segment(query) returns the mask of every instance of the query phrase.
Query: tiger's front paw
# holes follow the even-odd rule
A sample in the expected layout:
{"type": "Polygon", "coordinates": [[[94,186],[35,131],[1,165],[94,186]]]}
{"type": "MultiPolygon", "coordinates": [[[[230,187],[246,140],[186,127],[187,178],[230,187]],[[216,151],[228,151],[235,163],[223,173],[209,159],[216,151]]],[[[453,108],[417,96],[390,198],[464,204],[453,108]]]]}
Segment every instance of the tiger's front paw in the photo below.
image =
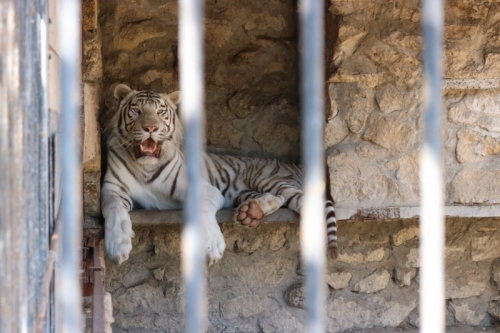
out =
{"type": "Polygon", "coordinates": [[[203,230],[205,235],[206,257],[206,261],[208,265],[212,265],[219,261],[222,257],[226,246],[224,238],[219,226],[214,218],[206,222],[203,230]]]}
{"type": "Polygon", "coordinates": [[[127,260],[132,249],[132,239],[135,235],[132,229],[132,225],[128,213],[127,216],[120,219],[114,219],[106,220],[105,225],[105,250],[108,257],[119,264],[127,260]]]}

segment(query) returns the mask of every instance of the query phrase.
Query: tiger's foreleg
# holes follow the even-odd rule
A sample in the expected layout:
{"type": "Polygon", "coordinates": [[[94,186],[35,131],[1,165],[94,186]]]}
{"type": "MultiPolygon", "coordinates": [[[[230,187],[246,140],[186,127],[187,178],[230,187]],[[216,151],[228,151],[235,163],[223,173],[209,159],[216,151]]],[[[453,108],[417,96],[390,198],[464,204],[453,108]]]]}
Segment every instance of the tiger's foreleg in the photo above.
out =
{"type": "Polygon", "coordinates": [[[129,214],[132,207],[132,201],[122,186],[109,182],[105,182],[102,189],[101,198],[102,213],[105,220],[105,249],[107,254],[110,259],[115,261],[120,264],[129,258],[129,254],[132,248],[132,239],[135,235],[132,229],[132,225],[129,214]]]}
{"type": "Polygon", "coordinates": [[[235,202],[238,206],[233,220],[240,223],[244,226],[251,228],[257,227],[263,217],[268,215],[276,211],[283,205],[285,201],[284,197],[280,195],[276,196],[270,193],[261,193],[253,191],[247,191],[240,194],[235,200],[235,202]]]}
{"type": "Polygon", "coordinates": [[[216,219],[216,212],[222,207],[224,202],[224,198],[218,189],[207,182],[203,188],[203,193],[204,193],[201,204],[201,221],[202,235],[206,252],[206,262],[210,265],[214,264],[221,259],[225,249],[225,240],[216,219]]]}

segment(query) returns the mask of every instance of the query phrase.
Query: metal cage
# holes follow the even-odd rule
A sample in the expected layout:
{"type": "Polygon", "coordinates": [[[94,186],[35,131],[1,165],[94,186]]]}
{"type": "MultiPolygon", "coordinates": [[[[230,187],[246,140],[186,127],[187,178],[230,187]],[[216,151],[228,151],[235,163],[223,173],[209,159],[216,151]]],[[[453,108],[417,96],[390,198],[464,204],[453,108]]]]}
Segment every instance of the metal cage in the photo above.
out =
{"type": "MultiPolygon", "coordinates": [[[[0,332],[82,332],[79,262],[81,233],[81,167],[78,156],[79,148],[78,114],[79,110],[81,30],[80,23],[80,0],[59,0],[58,9],[62,14],[57,26],[60,42],[60,84],[56,86],[48,81],[48,32],[52,23],[47,16],[50,0],[4,0],[0,4],[0,203],[0,332]],[[61,105],[61,110],[51,108],[48,101],[51,90],[57,90],[61,105]]],[[[323,137],[324,111],[324,6],[321,0],[299,0],[302,95],[302,153],[305,170],[305,203],[301,219],[306,220],[301,229],[302,259],[307,272],[308,332],[324,332],[325,302],[321,288],[325,266],[324,243],[317,241],[319,235],[325,235],[325,218],[322,213],[323,197],[325,191],[323,137]]],[[[421,264],[422,270],[420,311],[422,318],[421,332],[444,332],[444,222],[440,127],[441,109],[441,68],[443,21],[443,2],[439,0],[422,0],[423,8],[425,95],[425,134],[421,162],[422,213],[421,224],[421,264]]],[[[187,293],[187,332],[203,332],[206,326],[204,289],[205,273],[199,246],[198,202],[201,195],[200,182],[204,127],[203,0],[180,0],[180,90],[191,90],[190,98],[182,104],[185,129],[189,190],[186,206],[186,220],[183,236],[183,269],[187,293]]]]}

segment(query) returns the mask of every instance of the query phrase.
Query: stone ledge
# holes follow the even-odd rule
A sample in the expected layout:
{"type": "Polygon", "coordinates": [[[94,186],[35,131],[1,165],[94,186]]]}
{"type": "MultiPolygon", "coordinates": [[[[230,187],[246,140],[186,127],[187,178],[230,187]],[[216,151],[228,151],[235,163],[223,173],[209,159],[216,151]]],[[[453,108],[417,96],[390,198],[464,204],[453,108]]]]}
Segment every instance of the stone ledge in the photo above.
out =
{"type": "Polygon", "coordinates": [[[500,79],[495,78],[477,79],[453,79],[447,78],[449,79],[444,79],[443,86],[443,90],[474,90],[495,89],[500,89],[500,79]]]}
{"type": "MultiPolygon", "coordinates": [[[[483,327],[461,326],[450,326],[446,328],[446,333],[469,333],[478,331],[485,332],[499,332],[493,327],[483,327]]],[[[358,330],[350,330],[347,332],[354,333],[394,333],[398,332],[409,333],[419,333],[419,329],[415,328],[406,329],[398,328],[378,328],[380,329],[358,330]]]]}
{"type": "MultiPolygon", "coordinates": [[[[348,221],[371,220],[376,220],[407,219],[420,217],[420,206],[403,206],[401,207],[373,208],[356,209],[356,208],[340,207],[336,208],[337,213],[337,217],[340,221],[344,220],[348,221]]],[[[478,218],[491,217],[500,217],[500,205],[483,205],[479,206],[457,205],[445,206],[445,216],[450,217],[478,218]]]]}
{"type": "MultiPolygon", "coordinates": [[[[362,209],[343,207],[336,208],[337,217],[339,221],[348,222],[363,221],[367,222],[400,219],[410,219],[419,217],[419,207],[406,206],[404,207],[374,208],[366,208],[362,209]]],[[[183,223],[183,214],[182,210],[135,210],[130,213],[133,225],[140,226],[149,226],[174,225],[183,223]]],[[[500,219],[500,205],[478,206],[445,206],[446,217],[478,218],[495,217],[500,219]]],[[[297,223],[299,220],[299,215],[289,209],[283,208],[264,218],[262,222],[273,223],[297,223]]],[[[234,209],[223,209],[217,213],[217,219],[219,223],[232,223],[233,219],[234,209]]],[[[101,229],[102,225],[99,217],[86,216],[84,224],[84,229],[101,229]]]]}
{"type": "MultiPolygon", "coordinates": [[[[183,210],[137,210],[130,212],[130,215],[133,225],[140,226],[147,226],[170,225],[179,224],[183,223],[183,210]]],[[[289,209],[279,209],[278,211],[264,218],[262,222],[298,222],[300,218],[298,214],[289,209]]],[[[217,214],[217,219],[219,223],[229,223],[233,222],[234,209],[222,209],[217,214]]]]}
{"type": "MultiPolygon", "coordinates": [[[[345,208],[341,207],[337,208],[337,216],[340,221],[350,222],[357,221],[377,221],[399,219],[406,219],[417,218],[419,215],[419,207],[411,207],[396,207],[367,209],[345,208]]],[[[183,214],[182,210],[137,210],[130,213],[133,224],[137,226],[152,226],[182,224],[183,220],[183,214]]],[[[446,217],[464,217],[471,218],[500,217],[500,205],[492,205],[488,206],[445,206],[446,217]]],[[[299,215],[288,209],[284,208],[264,218],[262,222],[275,223],[299,222],[299,215]]],[[[219,223],[229,223],[233,222],[234,209],[223,209],[217,213],[217,219],[219,223]]]]}

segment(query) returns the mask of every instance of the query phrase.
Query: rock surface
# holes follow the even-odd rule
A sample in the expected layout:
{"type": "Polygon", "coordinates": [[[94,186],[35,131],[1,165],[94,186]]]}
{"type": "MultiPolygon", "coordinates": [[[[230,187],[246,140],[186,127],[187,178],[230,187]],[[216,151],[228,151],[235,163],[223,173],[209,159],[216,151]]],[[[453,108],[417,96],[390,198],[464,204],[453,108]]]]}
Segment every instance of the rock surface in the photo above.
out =
{"type": "MultiPolygon", "coordinates": [[[[333,197],[340,207],[380,207],[417,205],[419,200],[418,167],[418,154],[422,140],[423,119],[421,53],[422,48],[420,3],[415,0],[398,0],[389,3],[350,1],[331,2],[330,11],[340,17],[334,55],[332,62],[336,69],[329,79],[328,89],[332,107],[338,111],[329,122],[337,125],[340,134],[334,138],[330,133],[326,142],[330,148],[329,167],[333,197]],[[350,155],[360,145],[369,146],[376,153],[368,159],[350,155]],[[365,189],[372,189],[373,197],[366,195],[365,189]],[[342,126],[345,122],[348,132],[342,126]],[[359,180],[364,184],[358,187],[359,180]]],[[[499,87],[477,84],[495,77],[500,53],[493,45],[499,46],[498,7],[461,0],[446,2],[444,65],[444,79],[449,80],[461,80],[462,84],[457,88],[447,91],[444,98],[443,140],[448,204],[497,204],[500,192],[500,121],[498,107],[500,96],[499,87]]]]}
{"type": "MultiPolygon", "coordinates": [[[[221,225],[228,247],[221,261],[207,270],[207,284],[209,332],[244,331],[305,332],[306,323],[304,274],[300,260],[299,230],[296,224],[264,223],[254,230],[230,224],[221,225]]],[[[356,222],[341,224],[339,236],[340,260],[328,262],[325,278],[324,294],[327,300],[327,328],[329,332],[344,332],[349,330],[386,327],[401,327],[419,325],[417,308],[418,296],[418,236],[397,238],[393,235],[418,235],[418,221],[391,220],[382,222],[356,222]],[[374,260],[366,260],[370,253],[382,253],[374,260]],[[406,239],[396,245],[395,239],[406,239]]],[[[115,322],[112,329],[116,332],[182,331],[184,327],[184,294],[180,269],[180,226],[162,227],[153,228],[135,228],[136,236],[130,259],[119,266],[106,261],[106,290],[112,294],[115,322]]],[[[449,305],[447,324],[488,325],[498,312],[497,302],[498,258],[485,257],[478,261],[474,261],[473,240],[486,235],[495,238],[499,219],[448,219],[446,231],[446,295],[449,305]]]]}
{"type": "MultiPolygon", "coordinates": [[[[250,2],[232,3],[225,1],[206,2],[205,15],[205,51],[207,118],[207,144],[223,151],[249,155],[280,157],[297,161],[299,156],[299,116],[297,70],[297,47],[295,1],[272,0],[267,2],[264,11],[259,3],[250,2]]],[[[179,71],[177,54],[178,42],[177,1],[136,1],[125,4],[119,0],[101,1],[99,21],[102,34],[103,99],[106,113],[117,108],[112,94],[115,84],[126,83],[135,89],[150,89],[160,92],[170,92],[179,89],[179,71]]]]}
{"type": "Polygon", "coordinates": [[[357,284],[355,286],[353,290],[357,292],[364,293],[368,293],[368,294],[377,292],[386,288],[388,283],[390,279],[390,275],[388,271],[384,270],[375,272],[366,277],[357,284]]]}

